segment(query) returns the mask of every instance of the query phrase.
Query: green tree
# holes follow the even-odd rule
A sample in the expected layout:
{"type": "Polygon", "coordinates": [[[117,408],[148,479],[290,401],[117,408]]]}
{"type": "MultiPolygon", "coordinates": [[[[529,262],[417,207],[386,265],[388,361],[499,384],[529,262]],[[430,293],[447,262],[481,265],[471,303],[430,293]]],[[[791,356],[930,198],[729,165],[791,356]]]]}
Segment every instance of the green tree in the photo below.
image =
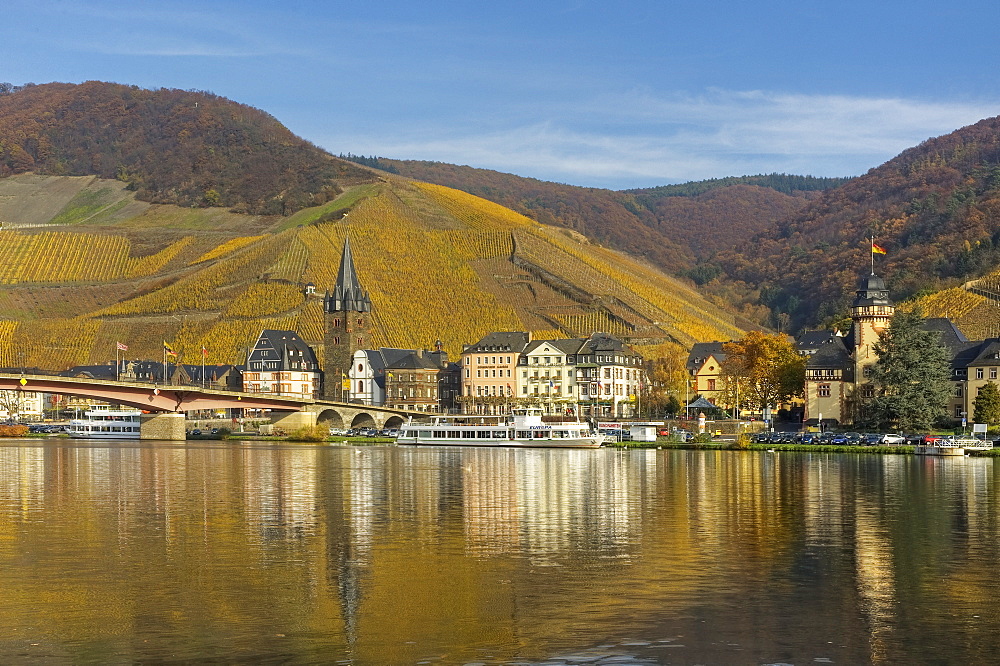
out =
{"type": "Polygon", "coordinates": [[[726,382],[727,400],[733,405],[737,404],[737,389],[739,405],[759,409],[776,405],[802,393],[804,383],[805,359],[797,353],[795,346],[786,336],[779,334],[771,335],[756,331],[750,331],[741,340],[724,344],[723,349],[727,356],[721,367],[726,382]]]}
{"type": "Polygon", "coordinates": [[[949,353],[935,332],[922,330],[924,319],[919,307],[911,311],[897,311],[890,324],[874,347],[878,360],[872,367],[871,381],[875,390],[875,395],[867,406],[870,419],[879,426],[908,431],[930,430],[946,413],[946,405],[954,390],[950,378],[951,374],[949,353]]]}
{"type": "Polygon", "coordinates": [[[979,389],[976,399],[974,401],[974,423],[980,423],[987,424],[991,426],[1000,424],[1000,389],[995,382],[989,381],[979,389]]]}

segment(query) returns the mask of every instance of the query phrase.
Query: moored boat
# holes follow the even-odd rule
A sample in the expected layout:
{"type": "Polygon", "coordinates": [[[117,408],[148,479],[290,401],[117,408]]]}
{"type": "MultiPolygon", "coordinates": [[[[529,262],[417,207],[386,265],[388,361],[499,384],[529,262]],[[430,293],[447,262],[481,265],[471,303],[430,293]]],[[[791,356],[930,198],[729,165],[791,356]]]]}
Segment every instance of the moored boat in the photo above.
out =
{"type": "Polygon", "coordinates": [[[470,415],[433,417],[430,423],[415,422],[411,420],[402,427],[396,440],[397,444],[407,445],[518,447],[569,448],[599,448],[604,440],[604,435],[594,432],[588,424],[578,421],[552,423],[543,421],[541,408],[514,408],[508,416],[488,416],[470,415]]]}
{"type": "Polygon", "coordinates": [[[128,408],[115,408],[109,405],[90,405],[88,410],[83,413],[85,418],[71,420],[66,430],[70,437],[81,438],[126,439],[138,439],[140,435],[140,410],[128,408]]]}

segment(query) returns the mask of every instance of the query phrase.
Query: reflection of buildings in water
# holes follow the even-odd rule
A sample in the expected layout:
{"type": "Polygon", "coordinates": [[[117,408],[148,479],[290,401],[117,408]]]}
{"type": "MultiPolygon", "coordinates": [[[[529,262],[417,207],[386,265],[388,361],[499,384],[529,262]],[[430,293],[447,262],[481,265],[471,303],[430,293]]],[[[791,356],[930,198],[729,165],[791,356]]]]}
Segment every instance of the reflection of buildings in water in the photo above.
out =
{"type": "Polygon", "coordinates": [[[834,546],[841,545],[843,541],[844,510],[843,479],[843,465],[839,456],[823,455],[809,461],[803,479],[803,514],[805,545],[809,547],[834,546]]]}
{"type": "MultiPolygon", "coordinates": [[[[12,505],[5,513],[11,515],[20,514],[22,519],[27,518],[31,512],[40,510],[40,498],[44,497],[46,490],[45,453],[42,447],[0,447],[0,496],[6,504],[17,504],[16,510],[12,505]]],[[[9,521],[1,521],[6,525],[10,525],[9,521]]]]}
{"type": "Polygon", "coordinates": [[[869,639],[871,663],[885,663],[888,650],[886,643],[892,632],[896,617],[896,599],[895,566],[888,525],[881,520],[883,508],[879,503],[872,502],[872,497],[857,493],[854,497],[854,548],[857,592],[859,596],[861,610],[869,628],[869,639]]]}
{"type": "Polygon", "coordinates": [[[468,552],[490,555],[522,551],[536,557],[547,557],[582,548],[607,554],[616,553],[633,540],[634,516],[640,503],[636,494],[645,486],[639,478],[648,471],[645,465],[636,465],[637,458],[610,451],[525,449],[521,450],[467,449],[461,457],[463,522],[468,552]]]}

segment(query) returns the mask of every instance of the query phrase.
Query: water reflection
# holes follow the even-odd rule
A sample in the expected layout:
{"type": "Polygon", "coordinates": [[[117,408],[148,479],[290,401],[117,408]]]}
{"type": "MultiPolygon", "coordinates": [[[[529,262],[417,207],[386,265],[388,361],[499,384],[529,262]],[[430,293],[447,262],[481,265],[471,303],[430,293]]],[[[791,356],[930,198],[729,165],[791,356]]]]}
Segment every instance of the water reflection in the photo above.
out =
{"type": "Polygon", "coordinates": [[[998,648],[994,569],[998,554],[997,482],[992,459],[679,451],[580,451],[266,446],[252,443],[78,443],[50,439],[41,443],[0,441],[0,621],[7,630],[0,642],[0,661],[117,662],[206,659],[299,662],[399,663],[538,662],[637,663],[874,663],[985,661],[998,648]]]}

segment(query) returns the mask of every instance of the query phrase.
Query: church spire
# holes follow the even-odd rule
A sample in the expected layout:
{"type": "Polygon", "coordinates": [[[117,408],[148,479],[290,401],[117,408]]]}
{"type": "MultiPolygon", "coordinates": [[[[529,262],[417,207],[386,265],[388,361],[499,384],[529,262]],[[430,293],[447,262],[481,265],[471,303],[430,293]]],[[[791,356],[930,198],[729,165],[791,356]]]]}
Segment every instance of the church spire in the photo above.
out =
{"type": "Polygon", "coordinates": [[[327,295],[324,305],[327,313],[342,312],[371,312],[371,302],[369,296],[361,286],[356,273],[351,250],[349,238],[345,238],[341,261],[338,273],[337,281],[332,294],[327,295]]]}

